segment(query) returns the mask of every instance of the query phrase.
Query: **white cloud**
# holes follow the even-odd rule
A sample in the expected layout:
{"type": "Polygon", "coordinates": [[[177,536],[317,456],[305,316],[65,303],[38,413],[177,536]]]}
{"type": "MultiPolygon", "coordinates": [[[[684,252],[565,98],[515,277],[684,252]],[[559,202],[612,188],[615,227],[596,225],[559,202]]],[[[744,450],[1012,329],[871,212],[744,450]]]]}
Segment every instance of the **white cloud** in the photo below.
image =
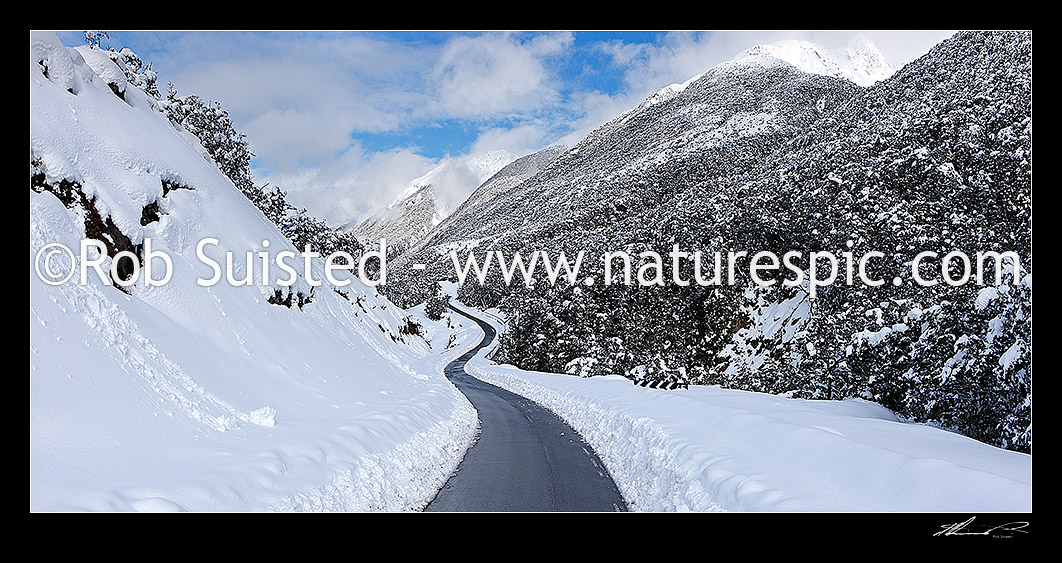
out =
{"type": "Polygon", "coordinates": [[[475,37],[459,36],[452,39],[441,52],[433,71],[436,88],[435,113],[442,117],[465,118],[497,118],[501,116],[525,115],[558,102],[559,96],[556,79],[549,70],[546,58],[560,54],[572,41],[572,35],[567,33],[538,36],[524,42],[516,33],[490,33],[475,37]]]}
{"type": "Polygon", "coordinates": [[[353,220],[358,220],[389,203],[408,186],[411,180],[424,174],[436,165],[436,161],[406,148],[394,149],[390,151],[367,153],[355,145],[335,159],[318,168],[305,167],[286,172],[269,174],[260,178],[285,190],[291,203],[297,207],[308,209],[312,215],[324,219],[330,226],[339,226],[353,220]]]}
{"type": "Polygon", "coordinates": [[[344,150],[350,143],[350,117],[337,112],[333,114],[319,111],[292,109],[269,109],[253,118],[244,128],[252,152],[269,162],[269,169],[282,172],[294,170],[302,162],[323,162],[344,150]]]}
{"type": "Polygon", "coordinates": [[[529,35],[505,32],[454,36],[443,43],[394,40],[392,35],[301,34],[291,33],[260,34],[193,32],[166,38],[170,62],[182,70],[162,76],[184,94],[192,93],[221,103],[247,138],[255,157],[255,180],[281,186],[295,203],[335,224],[355,219],[390,201],[408,182],[440,162],[404,147],[377,154],[365,154],[355,140],[360,133],[395,132],[441,120],[485,120],[485,130],[470,150],[477,153],[502,147],[512,152],[532,151],[551,141],[542,122],[517,121],[510,129],[495,125],[503,119],[542,119],[539,113],[558,106],[560,84],[547,62],[562,55],[574,39],[569,32],[529,35]]]}
{"type": "Polygon", "coordinates": [[[189,65],[170,79],[182,94],[191,93],[210,100],[218,100],[250,140],[254,151],[265,167],[284,173],[295,173],[291,166],[300,161],[327,163],[348,146],[352,135],[362,132],[394,131],[415,119],[424,106],[423,79],[426,67],[418,48],[370,38],[326,35],[305,38],[298,34],[252,35],[199,32],[191,36],[224,42],[225,47],[210,50],[218,59],[189,65]]]}
{"type": "Polygon", "coordinates": [[[483,131],[471,145],[468,154],[474,155],[496,150],[505,150],[520,155],[526,155],[539,150],[555,140],[550,134],[551,129],[544,124],[538,123],[525,123],[514,127],[504,128],[493,128],[483,131]]]}
{"type": "Polygon", "coordinates": [[[440,211],[447,214],[453,211],[485,180],[482,170],[469,168],[462,158],[449,158],[444,160],[438,169],[432,173],[431,182],[435,192],[436,203],[440,211]]]}

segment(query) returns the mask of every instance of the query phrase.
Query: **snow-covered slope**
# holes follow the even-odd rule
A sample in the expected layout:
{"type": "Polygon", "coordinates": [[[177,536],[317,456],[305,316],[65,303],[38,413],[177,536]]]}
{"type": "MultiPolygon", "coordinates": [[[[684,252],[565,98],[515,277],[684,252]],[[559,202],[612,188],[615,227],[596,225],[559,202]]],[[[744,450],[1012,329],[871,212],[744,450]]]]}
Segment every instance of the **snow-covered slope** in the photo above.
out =
{"type": "MultiPolygon", "coordinates": [[[[669,86],[595,130],[571,147],[551,147],[538,168],[501,190],[485,184],[426,238],[417,261],[428,265],[426,271],[404,272],[399,262],[387,290],[392,299],[407,305],[419,302],[435,291],[431,283],[421,284],[425,277],[453,277],[453,269],[447,253],[451,248],[499,249],[509,254],[520,246],[575,255],[579,250],[618,249],[630,242],[630,229],[639,229],[640,214],[657,206],[674,209],[668,200],[690,186],[755,166],[769,153],[861,89],[851,81],[806,72],[778,58],[747,56],[741,64],[723,63],[682,84],[669,86]]],[[[496,287],[488,291],[494,298],[510,293],[512,288],[496,287]]],[[[497,304],[468,297],[468,301],[477,305],[497,304]]]]}
{"type": "MultiPolygon", "coordinates": [[[[441,374],[438,363],[460,352],[428,349],[437,327],[425,319],[414,335],[405,313],[355,278],[342,297],[327,284],[313,287],[310,279],[324,279],[321,260],[313,261],[309,275],[301,270],[291,291],[311,300],[302,307],[269,303],[276,291],[288,292],[274,258],[279,250],[296,250],[205,156],[198,140],[174,127],[156,108],[154,99],[122,83],[122,76],[100,52],[65,48],[53,32],[30,35],[30,510],[250,510],[293,509],[416,510],[431,499],[471,439],[477,421],[470,405],[441,374]],[[58,242],[78,252],[82,239],[98,237],[142,256],[147,242],[172,258],[172,278],[160,286],[149,286],[142,275],[123,291],[89,271],[88,282],[45,283],[37,272],[39,251],[58,242]],[[214,237],[205,254],[225,267],[225,252],[235,253],[234,278],[253,270],[250,286],[221,281],[207,288],[196,284],[214,273],[196,254],[197,242],[214,237]],[[247,252],[271,252],[269,282],[257,254],[245,263],[247,252]]],[[[60,272],[70,261],[58,254],[45,269],[60,272]]],[[[163,259],[155,259],[153,279],[162,279],[163,259]]]]}
{"type": "MultiPolygon", "coordinates": [[[[726,155],[719,159],[730,167],[760,161],[765,149],[798,132],[824,111],[858,90],[851,84],[819,79],[824,76],[866,86],[893,75],[894,70],[874,45],[867,40],[855,40],[838,52],[807,41],[791,40],[753,47],[695,77],[665,87],[602,126],[572,147],[555,145],[527,158],[534,166],[520,165],[513,173],[501,175],[483,184],[469,199],[411,248],[416,256],[405,254],[396,262],[389,294],[403,304],[417,303],[435,290],[432,283],[421,284],[425,278],[448,277],[445,255],[451,248],[488,244],[496,237],[521,236],[526,230],[546,230],[579,216],[596,216],[594,223],[617,219],[614,208],[637,209],[641,199],[657,199],[653,192],[663,181],[674,182],[673,172],[660,169],[687,167],[685,182],[711,173],[704,164],[717,154],[726,155]],[[528,180],[551,164],[555,171],[534,184],[528,180]],[[405,271],[407,263],[427,264],[427,270],[405,271]]],[[[406,201],[410,214],[426,215],[422,202],[428,198],[419,192],[406,201]]]]}
{"type": "Polygon", "coordinates": [[[414,180],[398,197],[385,207],[350,229],[355,235],[374,241],[385,237],[389,244],[401,249],[408,248],[444,219],[466,199],[470,193],[501,169],[517,158],[517,155],[504,150],[496,150],[481,154],[447,160],[424,175],[414,180]]]}

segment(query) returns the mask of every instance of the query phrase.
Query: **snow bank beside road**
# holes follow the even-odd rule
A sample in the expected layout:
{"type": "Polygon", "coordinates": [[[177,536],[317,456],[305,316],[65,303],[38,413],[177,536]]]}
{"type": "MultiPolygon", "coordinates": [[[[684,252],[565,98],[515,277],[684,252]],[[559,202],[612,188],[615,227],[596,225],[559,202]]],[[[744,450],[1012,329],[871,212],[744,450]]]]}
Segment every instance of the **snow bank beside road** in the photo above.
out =
{"type": "MultiPolygon", "coordinates": [[[[30,511],[122,511],[417,510],[428,503],[450,474],[475,434],[477,418],[470,404],[442,374],[442,365],[479,341],[448,347],[449,330],[418,313],[400,310],[355,277],[342,296],[327,286],[312,288],[302,276],[291,290],[313,295],[302,308],[270,303],[276,287],[254,271],[249,286],[223,282],[204,288],[195,281],[211,275],[195,255],[196,240],[218,239],[217,255],[297,250],[210,161],[195,138],[171,124],[148,95],[134,87],[112,89],[108,82],[120,76],[106,56],[64,47],[54,33],[32,32],[30,38],[30,458],[30,511]],[[96,275],[48,284],[40,274],[39,252],[58,242],[76,251],[90,227],[135,246],[148,239],[173,259],[171,280],[153,287],[140,278],[123,291],[96,275]],[[422,324],[416,333],[410,333],[407,315],[422,324]]],[[[237,277],[260,264],[236,259],[237,277]]],[[[61,257],[49,266],[69,273],[70,261],[61,257]]],[[[314,279],[324,279],[322,260],[312,264],[314,279]]]]}
{"type": "MultiPolygon", "coordinates": [[[[526,371],[486,360],[496,343],[466,365],[469,374],[529,397],[562,416],[595,448],[634,511],[682,511],[991,512],[1027,512],[1032,508],[1032,461],[1029,455],[1003,450],[930,426],[902,422],[881,406],[860,400],[813,401],[696,385],[685,391],[664,391],[637,387],[621,376],[586,378],[526,371]]],[[[497,315],[479,315],[502,332],[505,326],[497,315]]]]}

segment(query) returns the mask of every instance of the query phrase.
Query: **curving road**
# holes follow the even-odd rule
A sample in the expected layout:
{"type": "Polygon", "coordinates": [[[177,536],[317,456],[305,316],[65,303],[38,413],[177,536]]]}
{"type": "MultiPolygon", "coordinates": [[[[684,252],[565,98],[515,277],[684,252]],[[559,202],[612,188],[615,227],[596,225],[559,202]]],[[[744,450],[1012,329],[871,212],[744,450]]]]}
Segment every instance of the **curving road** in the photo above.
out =
{"type": "Polygon", "coordinates": [[[445,374],[468,398],[479,413],[480,430],[476,440],[467,452],[455,472],[425,510],[473,512],[503,511],[508,512],[552,511],[581,512],[604,511],[626,511],[626,505],[613,480],[595,453],[571,427],[553,413],[524,397],[470,376],[464,369],[465,363],[496,337],[492,325],[451,306],[453,311],[475,321],[485,333],[479,345],[446,366],[445,374]]]}

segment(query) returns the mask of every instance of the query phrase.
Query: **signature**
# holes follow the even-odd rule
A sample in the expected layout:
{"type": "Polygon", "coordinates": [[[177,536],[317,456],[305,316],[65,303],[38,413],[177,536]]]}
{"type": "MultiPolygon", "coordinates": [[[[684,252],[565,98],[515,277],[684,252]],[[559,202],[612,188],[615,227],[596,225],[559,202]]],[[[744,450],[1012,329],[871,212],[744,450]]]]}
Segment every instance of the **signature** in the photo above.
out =
{"type": "Polygon", "coordinates": [[[1029,522],[1016,521],[994,526],[975,526],[971,525],[974,521],[976,517],[972,517],[962,522],[943,525],[939,531],[934,534],[934,537],[939,536],[981,536],[1004,537],[1013,537],[1013,533],[1020,533],[1024,534],[1029,533],[1024,529],[1029,526],[1029,522]]]}

